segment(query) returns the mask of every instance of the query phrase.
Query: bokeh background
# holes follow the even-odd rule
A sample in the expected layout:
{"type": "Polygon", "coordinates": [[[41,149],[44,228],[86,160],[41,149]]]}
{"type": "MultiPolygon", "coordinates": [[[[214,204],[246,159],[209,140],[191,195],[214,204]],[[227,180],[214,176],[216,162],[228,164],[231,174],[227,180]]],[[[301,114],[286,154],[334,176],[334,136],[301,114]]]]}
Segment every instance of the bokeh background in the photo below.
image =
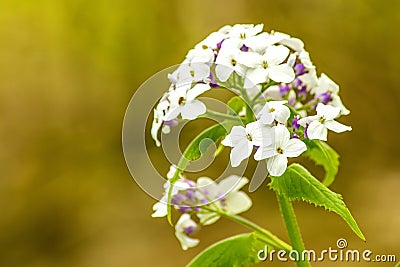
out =
{"type": "MultiPolygon", "coordinates": [[[[393,0],[315,1],[309,0],[247,1],[173,0],[168,1],[88,0],[1,0],[0,8],[0,266],[105,266],[182,266],[207,246],[218,240],[247,230],[226,220],[202,229],[199,235],[201,242],[197,248],[183,252],[166,220],[150,218],[154,200],[143,192],[130,176],[124,161],[121,144],[121,128],[125,110],[134,91],[154,73],[181,61],[188,50],[210,33],[227,24],[244,23],[265,23],[265,29],[282,31],[303,39],[319,72],[328,73],[341,87],[342,99],[353,112],[341,121],[353,126],[353,132],[339,135],[330,134],[330,143],[341,155],[341,169],[332,189],[341,193],[367,238],[366,244],[358,239],[338,216],[305,203],[294,203],[306,246],[318,250],[334,247],[338,238],[346,238],[351,249],[370,249],[376,254],[395,254],[400,261],[400,218],[399,195],[400,190],[399,121],[400,90],[399,86],[400,2],[393,0]]],[[[245,215],[288,241],[273,193],[264,187],[251,195],[255,204],[245,215]]],[[[362,266],[366,264],[324,262],[313,266],[362,266]]],[[[372,263],[367,266],[393,266],[393,263],[382,264],[372,263]]],[[[291,264],[274,263],[269,266],[286,266],[291,264]]],[[[161,163],[161,169],[167,170],[167,163],[161,163]]],[[[155,151],[154,145],[149,141],[150,148],[155,151]]]]}

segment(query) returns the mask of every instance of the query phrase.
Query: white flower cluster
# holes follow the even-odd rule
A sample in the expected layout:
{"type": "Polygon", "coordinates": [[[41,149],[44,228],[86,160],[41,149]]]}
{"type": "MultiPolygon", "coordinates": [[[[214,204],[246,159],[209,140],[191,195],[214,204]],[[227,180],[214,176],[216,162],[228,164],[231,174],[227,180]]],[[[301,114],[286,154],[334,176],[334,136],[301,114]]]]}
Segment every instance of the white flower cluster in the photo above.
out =
{"type": "MultiPolygon", "coordinates": [[[[271,176],[281,176],[286,170],[289,158],[298,157],[308,149],[303,139],[314,139],[327,141],[328,130],[340,133],[352,129],[336,121],[339,117],[350,113],[343,104],[339,96],[339,86],[323,73],[319,77],[301,40],[279,32],[262,32],[263,24],[226,26],[211,34],[191,50],[175,72],[168,76],[171,83],[169,90],[164,94],[154,111],[154,117],[151,134],[157,146],[161,146],[158,137],[160,129],[166,133],[181,120],[193,120],[200,116],[207,117],[217,113],[208,110],[205,104],[197,98],[205,92],[225,88],[232,90],[242,97],[245,103],[238,114],[220,114],[219,118],[231,119],[230,133],[223,137],[222,145],[231,147],[230,160],[232,166],[237,167],[255,151],[254,160],[266,160],[267,168],[271,176]]],[[[250,198],[240,190],[249,180],[243,177],[231,176],[217,184],[209,178],[199,178],[196,183],[182,177],[173,185],[171,203],[176,209],[183,213],[176,225],[176,235],[185,250],[198,244],[199,240],[189,237],[201,225],[208,225],[219,219],[221,212],[229,214],[237,214],[247,210],[252,204],[250,198]]],[[[170,185],[169,180],[165,186],[165,196],[153,206],[153,217],[163,217],[167,215],[168,196],[170,185]]],[[[167,177],[171,179],[176,170],[172,169],[167,177]]]]}
{"type": "MultiPolygon", "coordinates": [[[[248,179],[243,177],[233,175],[224,179],[218,183],[207,177],[202,177],[198,178],[196,183],[181,176],[179,180],[174,183],[171,195],[171,204],[182,214],[175,227],[175,234],[184,250],[197,245],[200,241],[189,236],[197,231],[200,225],[209,225],[217,221],[221,217],[217,212],[222,212],[233,215],[241,213],[247,210],[251,207],[252,203],[251,199],[243,192],[239,190],[248,183],[248,179]],[[191,219],[191,215],[197,216],[198,223],[191,219]]],[[[151,217],[163,217],[167,216],[167,203],[170,184],[168,180],[164,187],[165,193],[162,199],[153,206],[154,212],[151,217]]],[[[176,167],[172,166],[168,176],[170,178],[172,174],[176,171],[176,167]]]]}
{"type": "Polygon", "coordinates": [[[262,32],[264,25],[248,25],[238,24],[233,26],[226,26],[211,34],[191,50],[176,71],[168,76],[172,84],[154,111],[154,118],[151,134],[159,147],[158,133],[161,126],[164,133],[168,133],[171,126],[176,125],[179,119],[192,120],[207,112],[205,104],[196,98],[206,91],[226,86],[232,77],[237,77],[240,83],[235,85],[234,89],[243,88],[238,93],[252,99],[249,104],[258,119],[244,126],[233,126],[231,133],[222,141],[223,145],[232,147],[231,162],[234,168],[251,155],[254,147],[258,150],[253,157],[257,160],[267,159],[267,167],[272,176],[281,176],[287,168],[287,157],[297,157],[307,149],[301,139],[306,138],[326,141],[328,129],[338,133],[352,129],[335,121],[339,116],[350,114],[339,98],[339,86],[324,74],[319,77],[301,40],[279,32],[262,32]]]}

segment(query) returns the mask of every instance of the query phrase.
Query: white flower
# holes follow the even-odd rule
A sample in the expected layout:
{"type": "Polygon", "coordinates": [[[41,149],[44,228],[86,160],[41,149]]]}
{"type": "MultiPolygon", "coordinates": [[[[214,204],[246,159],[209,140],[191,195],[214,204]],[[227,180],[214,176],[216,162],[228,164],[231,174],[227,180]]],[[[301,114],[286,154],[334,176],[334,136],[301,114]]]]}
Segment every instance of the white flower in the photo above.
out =
{"type": "Polygon", "coordinates": [[[241,62],[243,52],[240,49],[240,43],[238,40],[228,39],[222,43],[221,49],[216,59],[216,66],[215,70],[217,78],[224,83],[228,79],[233,72],[236,72],[240,76],[245,76],[246,68],[241,62]]]}
{"type": "Polygon", "coordinates": [[[183,250],[187,250],[189,248],[194,247],[199,244],[199,240],[197,239],[191,238],[187,235],[189,235],[195,231],[197,227],[197,224],[191,219],[189,214],[182,214],[177,223],[175,226],[175,234],[177,238],[180,242],[183,250]]]}
{"type": "Polygon", "coordinates": [[[275,120],[281,124],[285,124],[289,118],[290,116],[290,112],[289,108],[285,105],[288,101],[270,101],[265,104],[262,110],[258,113],[257,118],[261,123],[269,125],[273,123],[274,121],[275,120]]]}
{"type": "MultiPolygon", "coordinates": [[[[252,205],[251,199],[243,192],[239,190],[248,183],[248,179],[246,178],[235,175],[231,175],[220,182],[218,184],[214,181],[207,177],[202,177],[197,180],[197,187],[203,194],[199,194],[199,197],[204,199],[204,204],[210,204],[211,209],[216,207],[219,209],[229,214],[238,214],[248,210],[252,205]]],[[[208,225],[217,221],[220,217],[216,212],[208,212],[203,209],[203,211],[196,214],[199,218],[201,224],[208,225]]]]}
{"type": "Polygon", "coordinates": [[[231,27],[229,31],[228,36],[232,38],[236,38],[245,39],[254,36],[259,33],[263,30],[263,24],[254,25],[252,24],[237,24],[231,27]]]}
{"type": "Polygon", "coordinates": [[[340,109],[340,114],[337,115],[348,115],[350,112],[344,105],[341,100],[338,94],[339,94],[339,85],[338,85],[325,74],[323,72],[318,80],[318,85],[313,88],[312,93],[316,94],[316,95],[325,93],[329,93],[332,100],[328,103],[328,104],[332,106],[337,107],[340,109]]]}
{"type": "MultiPolygon", "coordinates": [[[[298,77],[301,81],[303,86],[304,85],[307,86],[307,89],[316,87],[318,84],[318,79],[317,74],[315,69],[310,69],[308,72],[298,77]]],[[[311,90],[314,91],[314,89],[311,90]]]]}
{"type": "Polygon", "coordinates": [[[151,135],[155,142],[156,142],[156,146],[160,146],[161,144],[158,138],[158,134],[159,130],[162,126],[164,119],[166,113],[169,107],[169,103],[167,99],[167,94],[165,94],[157,106],[154,110],[154,116],[151,131],[151,135]]]}
{"type": "Polygon", "coordinates": [[[339,90],[339,86],[325,74],[323,72],[318,80],[318,85],[312,89],[312,93],[315,94],[320,94],[328,92],[328,93],[333,94],[338,94],[339,90]]]}
{"type": "Polygon", "coordinates": [[[177,85],[177,88],[173,91],[169,93],[168,99],[171,104],[170,108],[168,112],[165,116],[165,120],[167,121],[175,119],[181,113],[182,119],[186,119],[191,120],[196,118],[200,115],[206,113],[206,106],[201,101],[194,99],[198,96],[211,88],[209,84],[196,84],[192,89],[190,84],[184,84],[182,85],[177,85]]]}
{"type": "Polygon", "coordinates": [[[340,112],[340,108],[334,107],[329,105],[325,105],[321,103],[316,106],[317,115],[306,117],[299,120],[298,123],[303,126],[307,126],[308,124],[307,131],[307,135],[309,139],[317,139],[327,141],[327,137],[328,129],[333,131],[339,133],[346,131],[350,131],[353,129],[350,127],[342,124],[334,120],[338,116],[340,112]]]}
{"type": "Polygon", "coordinates": [[[304,51],[304,43],[299,39],[294,37],[290,37],[289,35],[283,33],[277,32],[275,32],[275,35],[277,35],[281,37],[282,38],[279,42],[279,43],[287,46],[293,50],[297,52],[300,52],[304,51]]]}
{"type": "Polygon", "coordinates": [[[246,78],[244,84],[244,88],[250,88],[257,84],[266,82],[271,79],[277,82],[283,82],[287,83],[292,82],[295,77],[294,71],[287,63],[283,63],[288,56],[290,51],[287,47],[281,45],[277,46],[275,45],[267,48],[263,56],[257,53],[249,52],[244,55],[241,61],[245,65],[249,68],[246,74],[246,78]]]}
{"type": "Polygon", "coordinates": [[[331,97],[332,101],[328,104],[335,107],[336,107],[340,109],[340,115],[346,115],[350,114],[350,110],[347,109],[342,102],[341,99],[338,94],[335,94],[331,95],[331,97]]]}
{"type": "MultiPolygon", "coordinates": [[[[153,212],[152,217],[164,217],[168,214],[167,209],[168,195],[171,185],[170,181],[168,180],[164,185],[164,194],[160,201],[156,203],[153,205],[153,209],[154,213],[153,212]]],[[[189,183],[185,182],[182,175],[180,175],[178,180],[174,183],[171,193],[171,197],[172,197],[178,193],[179,191],[189,189],[190,187],[189,183]]],[[[176,171],[176,166],[171,164],[169,172],[167,174],[167,178],[170,179],[172,178],[176,171]]]]}
{"type": "Polygon", "coordinates": [[[268,158],[267,164],[267,168],[271,176],[281,176],[285,171],[287,167],[288,161],[287,157],[297,157],[301,154],[307,149],[305,143],[300,140],[296,138],[290,139],[290,133],[288,129],[283,125],[278,125],[273,127],[275,134],[275,141],[273,145],[259,150],[256,152],[255,157],[258,161],[267,158],[268,158]]]}
{"type": "Polygon", "coordinates": [[[210,74],[210,66],[207,64],[203,62],[190,62],[189,64],[188,60],[183,61],[178,68],[178,69],[168,76],[171,82],[177,86],[181,85],[182,84],[190,84],[193,82],[201,82],[206,81],[210,74]]]}
{"type": "Polygon", "coordinates": [[[239,166],[241,162],[245,159],[249,157],[252,152],[254,146],[261,147],[267,146],[271,144],[273,137],[273,133],[272,128],[257,121],[247,124],[246,127],[240,126],[234,126],[229,134],[225,138],[221,143],[225,146],[231,146],[232,148],[230,155],[231,166],[235,167],[239,166]]]}

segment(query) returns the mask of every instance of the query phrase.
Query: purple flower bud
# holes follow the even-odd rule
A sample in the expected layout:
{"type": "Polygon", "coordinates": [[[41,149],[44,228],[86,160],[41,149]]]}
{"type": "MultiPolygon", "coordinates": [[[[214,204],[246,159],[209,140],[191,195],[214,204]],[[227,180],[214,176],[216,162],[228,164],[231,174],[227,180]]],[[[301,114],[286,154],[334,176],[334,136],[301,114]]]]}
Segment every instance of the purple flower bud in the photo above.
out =
{"type": "Polygon", "coordinates": [[[186,196],[192,201],[194,201],[195,193],[193,190],[187,190],[186,192],[186,196]]]}
{"type": "Polygon", "coordinates": [[[201,208],[200,207],[196,207],[195,206],[194,211],[199,212],[200,212],[201,208]]]}
{"type": "Polygon", "coordinates": [[[306,86],[302,86],[298,91],[297,94],[299,98],[303,98],[303,99],[307,97],[307,88],[306,86]]]}
{"type": "Polygon", "coordinates": [[[210,72],[209,81],[210,87],[213,88],[219,87],[219,84],[215,80],[213,76],[212,72],[210,72]]]}
{"type": "Polygon", "coordinates": [[[221,50],[222,44],[223,43],[225,39],[224,39],[217,44],[217,49],[220,50],[221,50]]]}
{"type": "Polygon", "coordinates": [[[188,179],[186,179],[183,181],[191,187],[195,187],[196,185],[197,184],[193,181],[188,179]]]}
{"type": "Polygon", "coordinates": [[[204,199],[201,199],[201,203],[206,204],[210,203],[208,202],[210,201],[206,198],[202,198],[204,199]]]}
{"type": "Polygon", "coordinates": [[[326,93],[317,94],[315,97],[315,99],[319,99],[320,102],[324,104],[328,104],[331,100],[332,102],[331,94],[328,92],[324,92],[326,93]]]}
{"type": "Polygon", "coordinates": [[[192,210],[191,207],[187,206],[181,206],[180,208],[179,206],[179,210],[181,213],[185,213],[192,210]]]}
{"type": "Polygon", "coordinates": [[[289,92],[290,88],[288,84],[280,84],[279,87],[280,93],[282,96],[289,92]]]}
{"type": "Polygon", "coordinates": [[[243,44],[241,48],[239,49],[244,52],[248,52],[249,48],[248,46],[247,48],[247,46],[243,44]]]}
{"type": "Polygon", "coordinates": [[[177,194],[173,196],[171,200],[171,203],[174,205],[178,206],[187,199],[186,198],[183,194],[177,194]]]}
{"type": "Polygon", "coordinates": [[[192,234],[196,229],[196,226],[190,226],[185,228],[184,229],[185,233],[188,235],[192,234]]]}
{"type": "Polygon", "coordinates": [[[165,125],[170,126],[174,126],[178,125],[179,121],[178,123],[178,119],[172,119],[174,120],[164,121],[164,123],[165,125]]]}
{"type": "Polygon", "coordinates": [[[295,78],[293,82],[294,87],[298,87],[302,86],[303,83],[301,79],[297,78],[295,78]]]}
{"type": "Polygon", "coordinates": [[[300,128],[300,124],[298,122],[300,118],[299,116],[295,116],[292,121],[292,127],[297,130],[300,128]]]}
{"type": "Polygon", "coordinates": [[[297,77],[298,76],[303,75],[305,72],[306,74],[306,69],[304,65],[302,64],[296,64],[294,67],[294,69],[297,77]]]}

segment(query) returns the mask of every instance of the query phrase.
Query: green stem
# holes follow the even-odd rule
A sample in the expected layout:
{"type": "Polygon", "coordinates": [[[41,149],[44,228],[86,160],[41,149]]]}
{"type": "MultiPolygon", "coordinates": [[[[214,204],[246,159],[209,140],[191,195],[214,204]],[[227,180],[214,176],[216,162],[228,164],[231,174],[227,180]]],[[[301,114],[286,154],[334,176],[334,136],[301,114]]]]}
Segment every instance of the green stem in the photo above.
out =
{"type": "Polygon", "coordinates": [[[313,101],[305,105],[304,105],[297,109],[297,111],[306,110],[307,110],[313,106],[319,103],[319,99],[317,99],[313,101]]]}
{"type": "Polygon", "coordinates": [[[295,215],[292,204],[288,198],[284,195],[277,192],[276,194],[284,221],[289,237],[291,244],[295,250],[299,253],[300,259],[296,263],[298,267],[311,267],[310,263],[309,263],[307,258],[303,261],[301,258],[302,253],[305,249],[295,215]]]}
{"type": "Polygon", "coordinates": [[[290,252],[292,249],[292,247],[277,237],[267,230],[248,220],[240,216],[236,215],[229,214],[219,210],[218,211],[205,207],[201,207],[204,209],[218,214],[234,221],[245,226],[250,229],[258,233],[259,233],[263,240],[264,241],[269,245],[277,249],[286,250],[284,251],[290,252]]]}
{"type": "Polygon", "coordinates": [[[227,114],[222,113],[210,110],[207,110],[205,114],[201,115],[200,118],[210,118],[221,119],[235,121],[240,122],[242,121],[240,117],[234,116],[227,114]]]}

